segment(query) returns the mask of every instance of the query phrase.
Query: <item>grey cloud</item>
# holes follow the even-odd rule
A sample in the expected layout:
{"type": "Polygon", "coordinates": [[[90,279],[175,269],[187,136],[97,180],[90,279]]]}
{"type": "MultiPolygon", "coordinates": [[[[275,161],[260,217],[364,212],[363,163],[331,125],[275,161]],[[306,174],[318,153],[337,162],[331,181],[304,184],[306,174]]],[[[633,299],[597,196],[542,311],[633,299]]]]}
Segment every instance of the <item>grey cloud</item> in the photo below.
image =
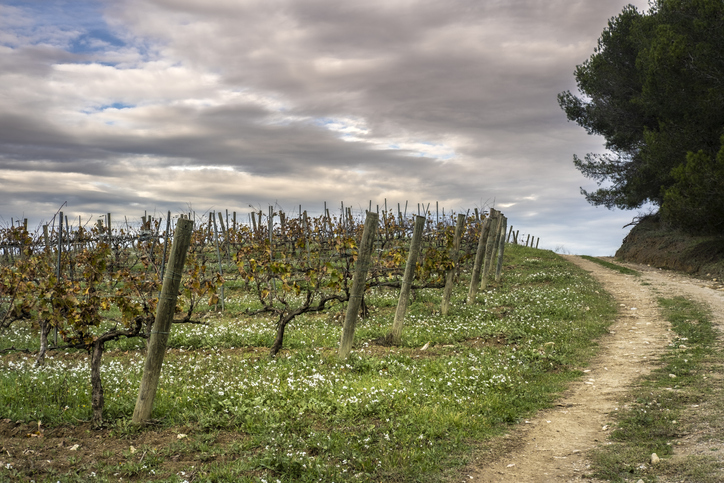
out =
{"type": "MultiPolygon", "coordinates": [[[[106,20],[127,44],[122,50],[96,53],[94,59],[119,59],[149,75],[131,88],[107,73],[81,73],[67,82],[94,105],[106,98],[139,106],[110,117],[105,127],[91,117],[67,124],[48,114],[78,109],[81,102],[61,104],[52,91],[27,100],[25,110],[0,108],[0,171],[78,173],[104,180],[113,187],[79,192],[73,201],[87,210],[103,204],[120,208],[154,203],[153,194],[138,195],[142,181],[128,183],[128,190],[119,190],[124,170],[157,187],[158,201],[182,206],[185,193],[197,203],[222,204],[224,195],[246,199],[237,206],[274,201],[310,203],[335,196],[406,197],[468,206],[494,199],[499,203],[515,203],[508,211],[554,238],[564,231],[555,220],[563,211],[568,219],[586,223],[593,217],[617,221],[623,215],[590,208],[577,192],[586,182],[570,164],[572,154],[595,150],[602,143],[567,123],[555,100],[556,93],[573,87],[572,70],[589,55],[607,18],[621,10],[625,2],[510,0],[487,1],[343,2],[329,0],[293,1],[130,0],[107,3],[106,20]],[[346,142],[316,121],[337,118],[360,119],[368,131],[355,133],[362,142],[346,142]],[[241,101],[220,102],[216,92],[220,90],[259,92],[278,100],[278,105],[241,101]],[[441,144],[455,150],[456,158],[445,161],[415,156],[415,143],[441,144]],[[232,167],[235,172],[175,172],[166,184],[156,180],[165,169],[207,167],[232,167]],[[192,75],[207,74],[215,80],[179,79],[161,73],[169,66],[183,66],[192,75]],[[251,180],[254,185],[241,188],[230,184],[251,180]],[[194,178],[202,187],[179,186],[194,178]],[[380,149],[387,144],[399,144],[406,149],[380,149]],[[158,65],[146,61],[150,51],[158,65]]],[[[90,61],[53,49],[27,46],[0,53],[0,66],[15,69],[17,77],[0,76],[0,82],[45,82],[55,64],[90,61]]],[[[50,199],[52,187],[16,195],[35,200],[50,199]]]]}

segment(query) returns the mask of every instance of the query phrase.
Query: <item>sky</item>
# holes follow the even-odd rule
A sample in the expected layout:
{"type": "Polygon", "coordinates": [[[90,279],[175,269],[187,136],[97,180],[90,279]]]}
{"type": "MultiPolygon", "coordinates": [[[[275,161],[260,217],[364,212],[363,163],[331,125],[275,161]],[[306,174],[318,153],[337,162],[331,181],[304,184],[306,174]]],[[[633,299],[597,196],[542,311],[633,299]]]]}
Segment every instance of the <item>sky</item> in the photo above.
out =
{"type": "Polygon", "coordinates": [[[311,214],[342,204],[360,211],[370,206],[410,202],[408,210],[416,212],[418,202],[449,211],[496,208],[502,211],[516,230],[540,238],[540,248],[576,254],[614,255],[637,213],[590,206],[579,191],[597,186],[573,167],[572,156],[604,151],[604,140],[569,122],[557,102],[557,93],[576,90],[574,69],[591,56],[606,22],[629,3],[645,10],[647,1],[583,0],[212,0],[0,0],[0,224],[27,217],[31,228],[50,220],[60,207],[69,218],[92,221],[110,211],[115,219],[139,219],[144,213],[236,211],[242,220],[253,207],[266,210],[270,204],[294,213],[300,205],[311,214]]]}

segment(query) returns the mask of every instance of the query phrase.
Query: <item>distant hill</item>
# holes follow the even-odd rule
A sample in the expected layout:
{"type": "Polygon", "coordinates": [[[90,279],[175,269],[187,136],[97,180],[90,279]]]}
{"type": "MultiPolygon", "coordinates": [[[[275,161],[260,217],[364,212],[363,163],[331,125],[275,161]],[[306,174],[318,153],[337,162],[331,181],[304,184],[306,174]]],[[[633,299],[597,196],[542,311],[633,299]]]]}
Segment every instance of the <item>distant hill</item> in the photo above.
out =
{"type": "Polygon", "coordinates": [[[650,215],[641,219],[624,240],[615,257],[621,260],[645,264],[661,268],[683,271],[702,278],[724,280],[724,236],[692,236],[666,226],[661,221],[659,215],[650,215]]]}

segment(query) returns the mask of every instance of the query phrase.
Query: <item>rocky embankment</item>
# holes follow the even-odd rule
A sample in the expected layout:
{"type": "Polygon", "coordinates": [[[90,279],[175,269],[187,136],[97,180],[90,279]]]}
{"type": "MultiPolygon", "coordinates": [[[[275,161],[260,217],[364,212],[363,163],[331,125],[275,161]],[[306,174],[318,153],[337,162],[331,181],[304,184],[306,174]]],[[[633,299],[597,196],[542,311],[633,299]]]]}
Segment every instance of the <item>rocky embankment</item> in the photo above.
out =
{"type": "Polygon", "coordinates": [[[644,218],[635,226],[624,240],[615,257],[624,261],[649,265],[653,267],[682,271],[698,277],[720,282],[724,281],[724,235],[716,236],[690,236],[663,226],[655,214],[644,218]]]}

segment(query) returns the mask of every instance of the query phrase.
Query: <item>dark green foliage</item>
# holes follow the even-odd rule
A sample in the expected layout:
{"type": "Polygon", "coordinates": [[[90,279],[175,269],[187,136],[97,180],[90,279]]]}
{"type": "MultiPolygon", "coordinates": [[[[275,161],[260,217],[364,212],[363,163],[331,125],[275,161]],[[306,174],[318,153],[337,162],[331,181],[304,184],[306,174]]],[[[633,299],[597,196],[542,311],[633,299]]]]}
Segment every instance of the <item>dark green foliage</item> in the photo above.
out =
{"type": "Polygon", "coordinates": [[[724,211],[724,145],[715,158],[708,155],[703,151],[688,154],[685,163],[671,171],[676,183],[666,191],[662,210],[664,218],[669,222],[681,227],[690,232],[715,233],[721,233],[724,226],[724,219],[722,215],[724,211]]]}
{"type": "Polygon", "coordinates": [[[715,170],[715,155],[721,148],[721,138],[724,120],[724,4],[720,0],[657,0],[647,12],[640,12],[633,6],[626,6],[620,15],[611,19],[602,34],[594,54],[574,71],[581,97],[565,92],[558,95],[559,104],[569,119],[584,127],[589,134],[603,135],[609,154],[587,154],[583,160],[574,155],[574,164],[585,176],[607,185],[592,192],[582,191],[590,203],[611,208],[634,209],[647,202],[662,206],[668,203],[677,204],[670,213],[669,222],[692,230],[703,226],[710,230],[710,210],[704,209],[701,215],[705,220],[681,225],[680,211],[693,202],[698,208],[702,201],[701,193],[710,192],[716,183],[721,192],[721,179],[692,174],[681,166],[700,167],[706,158],[707,167],[715,170]]]}

